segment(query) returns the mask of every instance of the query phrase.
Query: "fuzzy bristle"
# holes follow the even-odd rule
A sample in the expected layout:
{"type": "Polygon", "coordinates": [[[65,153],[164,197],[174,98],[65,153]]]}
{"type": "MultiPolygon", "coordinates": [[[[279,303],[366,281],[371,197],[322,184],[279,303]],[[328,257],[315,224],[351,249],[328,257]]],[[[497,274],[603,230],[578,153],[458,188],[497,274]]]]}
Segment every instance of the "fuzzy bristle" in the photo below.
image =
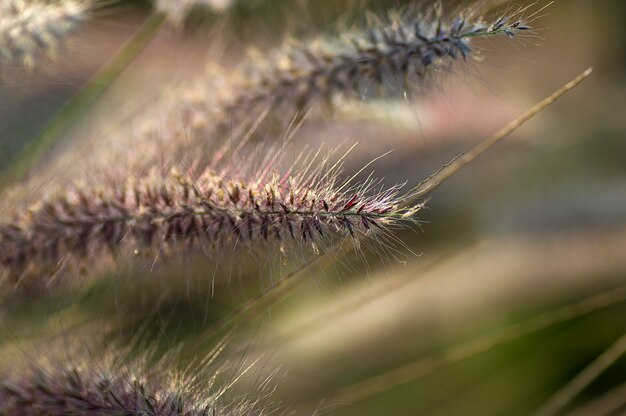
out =
{"type": "Polygon", "coordinates": [[[92,6],[92,1],[62,0],[47,2],[36,0],[4,0],[0,6],[0,67],[7,63],[19,61],[28,67],[34,66],[36,56],[40,53],[54,54],[61,41],[83,21],[87,18],[89,11],[92,6]]]}
{"type": "Polygon", "coordinates": [[[512,37],[532,29],[522,18],[523,9],[488,22],[470,12],[445,16],[440,7],[436,6],[424,13],[406,13],[363,31],[335,38],[327,38],[304,42],[270,55],[265,66],[254,65],[246,75],[231,99],[223,104],[224,115],[237,119],[271,106],[299,111],[320,100],[331,101],[337,95],[357,96],[385,87],[390,79],[402,80],[404,90],[411,87],[411,83],[420,83],[429,69],[445,67],[448,62],[461,59],[466,60],[476,55],[478,49],[471,43],[474,38],[501,35],[512,37]]]}
{"type": "MultiPolygon", "coordinates": [[[[89,363],[85,365],[70,366],[57,363],[50,365],[36,365],[30,372],[5,375],[0,383],[0,414],[7,416],[82,416],[86,415],[101,416],[117,415],[136,416],[256,416],[267,414],[277,414],[278,406],[270,402],[271,388],[268,384],[258,386],[250,394],[227,399],[228,391],[254,364],[240,368],[241,374],[236,375],[223,387],[216,382],[227,369],[221,368],[210,371],[203,361],[200,369],[187,374],[163,371],[160,363],[145,364],[136,368],[131,364],[89,363]]],[[[214,357],[209,354],[207,363],[212,365],[214,357]]]]}
{"type": "Polygon", "coordinates": [[[13,221],[0,226],[0,265],[13,281],[29,271],[39,274],[88,259],[99,259],[103,251],[117,255],[158,251],[161,256],[171,252],[201,248],[210,255],[216,255],[242,246],[252,250],[273,244],[288,245],[302,243],[326,247],[340,239],[368,237],[378,232],[387,232],[397,224],[409,220],[406,209],[400,208],[399,187],[379,189],[379,182],[372,179],[360,184],[345,182],[338,178],[338,163],[329,168],[323,163],[309,169],[289,171],[281,177],[267,168],[251,176],[256,179],[224,178],[208,169],[194,179],[175,174],[110,185],[101,189],[78,187],[58,197],[39,204],[13,221]]]}

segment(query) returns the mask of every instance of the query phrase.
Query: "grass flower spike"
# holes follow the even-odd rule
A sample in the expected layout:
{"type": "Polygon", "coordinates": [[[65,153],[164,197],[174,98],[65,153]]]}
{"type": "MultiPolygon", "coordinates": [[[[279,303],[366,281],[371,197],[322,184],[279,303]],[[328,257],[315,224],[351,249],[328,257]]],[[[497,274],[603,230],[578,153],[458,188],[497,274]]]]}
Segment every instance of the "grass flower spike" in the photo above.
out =
{"type": "Polygon", "coordinates": [[[7,416],[37,416],[50,415],[81,416],[86,415],[101,416],[114,415],[137,416],[256,416],[268,414],[278,414],[278,405],[271,402],[272,387],[271,378],[250,389],[250,394],[234,395],[230,391],[255,365],[254,361],[234,369],[229,369],[227,365],[216,365],[215,360],[224,347],[220,342],[210,353],[193,368],[183,371],[165,371],[170,358],[166,357],[155,362],[149,362],[142,358],[140,364],[124,362],[96,362],[92,359],[78,366],[62,365],[58,362],[44,365],[36,364],[31,372],[16,372],[4,377],[0,385],[0,414],[7,416]]]}
{"type": "Polygon", "coordinates": [[[477,38],[501,35],[512,37],[532,29],[522,15],[528,8],[523,8],[489,22],[471,12],[445,16],[439,4],[425,13],[405,13],[382,24],[373,25],[370,29],[333,39],[327,38],[312,41],[303,46],[298,45],[271,55],[264,68],[254,67],[245,79],[252,79],[241,84],[231,100],[224,104],[225,114],[239,119],[252,111],[277,106],[283,108],[290,107],[295,110],[302,110],[318,99],[330,101],[337,95],[361,95],[376,88],[384,88],[390,79],[403,79],[405,89],[413,82],[422,80],[430,68],[441,68],[448,62],[472,57],[478,52],[472,42],[477,38]]]}
{"type": "Polygon", "coordinates": [[[36,56],[41,52],[53,54],[62,40],[82,22],[86,19],[92,6],[92,0],[59,0],[52,2],[47,2],[36,0],[4,0],[0,6],[0,67],[15,61],[20,61],[27,67],[34,67],[36,56]]]}
{"type": "MultiPolygon", "coordinates": [[[[201,247],[210,255],[218,255],[242,246],[253,249],[275,243],[292,242],[327,246],[346,237],[362,238],[379,231],[385,232],[398,223],[410,219],[405,214],[416,207],[399,208],[399,186],[381,190],[379,181],[371,179],[359,184],[338,179],[340,163],[329,167],[326,158],[321,164],[302,170],[295,168],[280,177],[269,167],[254,175],[255,181],[233,178],[227,179],[209,170],[192,180],[177,174],[112,185],[104,189],[77,188],[57,198],[41,203],[13,222],[0,226],[0,264],[14,279],[30,269],[40,273],[85,259],[98,259],[103,250],[118,254],[150,251],[165,254],[169,251],[201,247]]],[[[312,159],[297,162],[314,166],[317,160],[312,159]]]]}

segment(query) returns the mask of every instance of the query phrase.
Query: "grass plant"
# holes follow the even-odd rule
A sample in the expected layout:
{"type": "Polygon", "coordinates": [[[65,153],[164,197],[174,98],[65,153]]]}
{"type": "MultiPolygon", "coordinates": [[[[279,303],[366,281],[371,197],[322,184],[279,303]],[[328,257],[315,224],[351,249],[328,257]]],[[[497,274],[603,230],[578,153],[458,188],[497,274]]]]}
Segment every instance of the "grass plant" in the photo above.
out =
{"type": "MultiPolygon", "coordinates": [[[[161,34],[172,29],[185,42],[183,21],[203,6],[218,12],[246,7],[238,1],[155,1],[137,32],[77,96],[50,121],[40,137],[0,178],[3,207],[0,227],[0,352],[9,351],[7,339],[41,348],[38,332],[14,328],[30,320],[27,303],[34,302],[33,312],[49,299],[47,322],[71,316],[72,328],[54,327],[68,344],[65,359],[45,350],[30,367],[19,365],[4,372],[0,392],[0,415],[252,416],[290,414],[272,401],[274,391],[294,387],[274,378],[277,368],[261,369],[257,380],[247,380],[261,360],[246,341],[238,349],[244,356],[230,373],[220,363],[229,361],[224,337],[266,322],[260,318],[303,286],[319,270],[340,269],[360,274],[343,258],[353,252],[369,272],[372,255],[380,268],[414,258],[415,249],[404,241],[405,234],[422,230],[424,210],[439,188],[496,145],[589,77],[591,68],[586,71],[420,182],[416,166],[390,166],[379,176],[379,162],[388,152],[357,168],[348,167],[354,147],[346,146],[341,132],[330,137],[332,149],[302,143],[301,130],[315,130],[321,115],[357,100],[412,106],[423,97],[417,92],[433,88],[437,78],[453,77],[482,59],[485,45],[502,45],[502,54],[515,55],[515,46],[539,38],[536,22],[551,2],[507,6],[494,13],[471,4],[453,6],[439,2],[390,8],[386,16],[361,14],[360,23],[306,37],[297,34],[247,57],[240,39],[222,47],[234,52],[223,62],[211,62],[197,78],[176,87],[157,85],[152,90],[164,92],[153,113],[128,116],[138,127],[121,142],[135,146],[131,161],[122,161],[112,143],[101,143],[80,173],[37,188],[33,184],[38,179],[47,184],[46,155],[125,72],[136,71],[137,59],[161,53],[161,34]],[[202,334],[196,325],[197,298],[220,309],[219,301],[241,288],[242,301],[221,315],[204,312],[202,334]],[[177,314],[180,305],[163,305],[169,293],[158,277],[165,271],[178,289],[173,302],[189,302],[190,314],[177,314]],[[98,326],[110,343],[117,330],[130,340],[132,355],[120,342],[105,346],[93,336],[98,326]],[[172,321],[194,319],[194,331],[172,335],[172,321]],[[113,303],[118,310],[130,311],[119,328],[106,305],[113,303]],[[114,282],[117,275],[139,282],[127,294],[114,282]],[[172,313],[152,335],[152,318],[163,311],[172,313]],[[82,336],[90,354],[84,361],[74,341],[82,336]],[[55,283],[78,281],[82,275],[86,286],[68,285],[58,292],[55,283]],[[197,278],[204,282],[198,295],[190,282],[197,278]],[[228,282],[216,292],[215,277],[228,282]],[[270,286],[263,279],[264,270],[271,270],[270,286]],[[159,346],[179,343],[171,351],[162,351],[159,346]],[[125,267],[135,262],[148,267],[125,267]],[[172,336],[169,344],[158,338],[172,336]]],[[[387,370],[362,367],[360,382],[349,374],[334,384],[341,387],[329,396],[308,398],[295,414],[324,414],[324,397],[330,397],[330,404],[365,401],[436,371],[623,301],[623,286],[545,313],[408,363],[394,362],[387,370]]],[[[33,69],[45,55],[56,56],[67,37],[81,25],[87,25],[104,3],[93,0],[7,0],[0,5],[0,69],[13,64],[33,69]]],[[[537,414],[555,416],[619,360],[625,351],[623,336],[540,407],[537,414]]],[[[283,342],[290,342],[325,322],[283,331],[283,342]]],[[[301,358],[303,375],[308,367],[325,369],[312,358],[301,358]]],[[[57,158],[75,158],[70,142],[57,158]]],[[[341,124],[341,110],[328,124],[331,129],[341,124]]],[[[332,339],[324,339],[319,350],[333,349],[332,339]]],[[[111,131],[118,135],[122,131],[111,118],[111,131]]],[[[330,319],[347,318],[331,312],[321,316],[330,319]]],[[[128,11],[115,3],[111,13],[128,11]]],[[[349,303],[361,309],[364,299],[349,303]]],[[[11,362],[13,357],[1,357],[0,364],[11,362]]],[[[404,283],[392,291],[402,292],[404,283]]]]}

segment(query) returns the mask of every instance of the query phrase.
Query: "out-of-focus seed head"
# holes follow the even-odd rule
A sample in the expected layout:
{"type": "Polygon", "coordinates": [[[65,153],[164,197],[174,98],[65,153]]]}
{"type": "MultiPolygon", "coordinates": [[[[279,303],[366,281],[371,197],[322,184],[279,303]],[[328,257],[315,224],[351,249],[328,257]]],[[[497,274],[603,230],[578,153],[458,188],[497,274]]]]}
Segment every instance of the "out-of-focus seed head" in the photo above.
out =
{"type": "Polygon", "coordinates": [[[208,169],[196,176],[190,171],[184,175],[174,172],[168,175],[155,174],[147,178],[110,183],[100,188],[77,186],[54,198],[39,202],[25,212],[16,211],[16,220],[0,226],[0,267],[13,282],[24,276],[48,276],[64,272],[67,267],[75,269],[86,263],[93,267],[108,257],[132,257],[133,253],[151,252],[156,258],[178,253],[199,250],[216,258],[235,249],[256,250],[279,246],[284,252],[299,245],[317,247],[331,247],[338,241],[348,238],[359,240],[390,232],[402,223],[414,220],[414,215],[405,215],[417,207],[401,208],[400,186],[384,188],[378,180],[369,178],[360,183],[340,179],[340,163],[330,165],[329,159],[299,158],[282,176],[270,164],[249,174],[223,176],[208,169]]]}
{"type": "Polygon", "coordinates": [[[64,38],[86,20],[93,5],[92,0],[58,0],[54,2],[34,0],[4,0],[0,6],[0,67],[19,61],[27,67],[32,68],[39,53],[47,53],[53,55],[64,38]]]}

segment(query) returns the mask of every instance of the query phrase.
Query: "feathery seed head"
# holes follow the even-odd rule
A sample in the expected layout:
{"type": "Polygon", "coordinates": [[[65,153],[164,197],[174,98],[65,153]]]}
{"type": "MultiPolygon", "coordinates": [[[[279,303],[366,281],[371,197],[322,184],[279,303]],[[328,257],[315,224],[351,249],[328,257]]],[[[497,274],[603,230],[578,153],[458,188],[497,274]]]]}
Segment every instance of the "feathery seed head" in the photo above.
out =
{"type": "Polygon", "coordinates": [[[373,26],[367,30],[337,38],[329,38],[300,43],[272,55],[263,68],[255,65],[246,78],[251,81],[242,83],[230,101],[224,104],[225,113],[234,117],[238,114],[244,116],[260,108],[278,106],[300,111],[319,99],[331,100],[336,95],[357,95],[383,87],[391,79],[403,79],[405,89],[412,82],[419,82],[426,74],[428,69],[444,67],[451,61],[476,57],[477,50],[472,43],[473,38],[504,34],[511,37],[531,29],[522,16],[524,8],[489,22],[468,12],[445,17],[440,7],[435,6],[423,13],[412,12],[390,18],[386,23],[373,26]]]}
{"type": "Polygon", "coordinates": [[[116,184],[101,190],[84,187],[76,187],[60,196],[38,204],[16,221],[0,226],[0,267],[14,280],[23,275],[42,274],[51,269],[57,271],[85,260],[102,260],[103,251],[116,255],[156,250],[161,255],[200,247],[208,255],[216,255],[242,246],[252,250],[273,245],[313,244],[326,247],[343,238],[365,238],[377,232],[387,232],[397,224],[412,219],[405,215],[411,208],[400,208],[399,186],[382,189],[379,181],[371,179],[359,184],[339,180],[340,163],[329,168],[327,159],[316,165],[313,159],[300,162],[311,167],[303,169],[294,168],[283,175],[278,175],[267,167],[249,178],[233,176],[227,179],[208,169],[194,179],[177,173],[116,184]]]}
{"type": "Polygon", "coordinates": [[[256,387],[249,395],[230,398],[229,389],[253,367],[254,363],[241,367],[238,374],[226,376],[227,366],[214,367],[215,359],[224,347],[220,344],[193,368],[173,375],[171,371],[165,371],[164,361],[139,363],[96,362],[92,359],[85,364],[70,367],[56,362],[50,365],[36,365],[31,372],[6,375],[0,383],[0,414],[10,416],[68,415],[73,416],[92,415],[96,416],[117,415],[140,416],[245,416],[275,414],[279,408],[270,401],[272,390],[269,381],[256,387]],[[220,386],[219,379],[223,373],[228,379],[228,383],[220,386]]]}
{"type": "Polygon", "coordinates": [[[474,40],[479,37],[514,36],[531,29],[522,17],[526,10],[522,8],[489,22],[477,15],[475,10],[446,16],[439,7],[432,7],[421,13],[415,11],[398,13],[385,21],[370,23],[370,28],[334,37],[326,37],[297,43],[268,54],[264,52],[250,61],[250,66],[239,70],[213,69],[187,89],[181,88],[173,92],[169,99],[175,108],[169,108],[166,120],[147,124],[141,140],[152,143],[160,136],[173,148],[172,154],[184,160],[190,147],[201,146],[202,151],[220,161],[230,152],[233,137],[240,148],[255,134],[263,133],[260,125],[277,127],[277,131],[282,133],[286,124],[294,122],[296,114],[305,114],[314,104],[325,103],[332,107],[335,98],[360,96],[378,90],[394,89],[393,85],[400,81],[404,91],[413,84],[421,85],[430,69],[445,67],[452,62],[477,57],[478,53],[474,40]]]}
{"type": "Polygon", "coordinates": [[[27,67],[33,67],[36,54],[43,52],[53,54],[63,38],[85,20],[92,5],[90,0],[83,1],[73,0],[60,0],[53,2],[44,2],[36,0],[4,0],[0,6],[0,67],[4,61],[9,62],[19,60],[27,67]]]}

